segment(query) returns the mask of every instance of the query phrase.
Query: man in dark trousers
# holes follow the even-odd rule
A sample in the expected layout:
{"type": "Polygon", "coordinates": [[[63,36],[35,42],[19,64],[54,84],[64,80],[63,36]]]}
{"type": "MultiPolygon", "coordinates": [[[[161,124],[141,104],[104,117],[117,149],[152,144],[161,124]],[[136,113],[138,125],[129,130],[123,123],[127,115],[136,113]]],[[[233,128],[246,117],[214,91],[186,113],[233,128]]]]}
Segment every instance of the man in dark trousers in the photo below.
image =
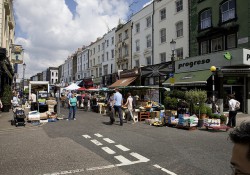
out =
{"type": "Polygon", "coordinates": [[[82,100],[82,96],[83,95],[79,94],[77,95],[78,107],[79,109],[81,106],[82,100]]]}
{"type": "Polygon", "coordinates": [[[90,98],[89,97],[88,93],[87,92],[83,98],[84,106],[85,111],[88,111],[88,103],[90,98]]]}

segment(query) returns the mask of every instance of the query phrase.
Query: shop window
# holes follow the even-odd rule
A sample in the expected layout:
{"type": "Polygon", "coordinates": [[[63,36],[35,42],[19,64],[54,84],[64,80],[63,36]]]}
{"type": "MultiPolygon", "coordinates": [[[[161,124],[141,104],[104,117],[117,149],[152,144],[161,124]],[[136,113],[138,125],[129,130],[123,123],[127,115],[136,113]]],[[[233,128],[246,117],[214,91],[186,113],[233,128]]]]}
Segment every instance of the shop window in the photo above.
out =
{"type": "Polygon", "coordinates": [[[227,1],[221,5],[220,9],[221,13],[221,20],[222,22],[226,22],[227,21],[235,18],[235,9],[236,3],[235,5],[235,0],[229,0],[227,1]]]}
{"type": "Polygon", "coordinates": [[[166,42],[166,29],[164,28],[160,30],[160,42],[162,43],[166,42]]]}
{"type": "Polygon", "coordinates": [[[175,2],[176,6],[176,12],[178,12],[182,10],[183,10],[183,1],[182,0],[178,0],[175,2]]]}
{"type": "Polygon", "coordinates": [[[209,10],[206,10],[201,13],[200,14],[200,28],[201,30],[211,27],[211,9],[207,9],[209,10]]]}
{"type": "Polygon", "coordinates": [[[165,53],[160,53],[160,55],[161,63],[166,62],[166,53],[164,52],[165,53]]]}
{"type": "Polygon", "coordinates": [[[223,38],[221,37],[214,39],[211,40],[211,49],[212,47],[211,51],[214,52],[220,51],[223,50],[223,38]]]}
{"type": "Polygon", "coordinates": [[[182,22],[178,22],[176,25],[176,36],[179,37],[183,36],[183,22],[181,21],[182,22]]]}
{"type": "Polygon", "coordinates": [[[161,10],[160,11],[160,19],[162,20],[166,19],[166,9],[165,8],[161,10]]]}
{"type": "Polygon", "coordinates": [[[201,56],[203,54],[207,54],[208,52],[209,44],[208,46],[208,41],[204,41],[200,43],[201,56]]]}
{"type": "Polygon", "coordinates": [[[230,34],[232,35],[228,35],[227,38],[227,49],[234,48],[236,47],[236,34],[230,34]]]}

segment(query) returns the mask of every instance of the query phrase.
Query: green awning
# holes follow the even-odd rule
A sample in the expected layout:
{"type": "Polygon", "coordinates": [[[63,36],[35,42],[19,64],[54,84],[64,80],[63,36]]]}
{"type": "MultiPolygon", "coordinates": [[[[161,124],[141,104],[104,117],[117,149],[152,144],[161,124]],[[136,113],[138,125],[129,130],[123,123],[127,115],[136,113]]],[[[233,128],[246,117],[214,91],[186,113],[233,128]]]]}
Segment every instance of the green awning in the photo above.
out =
{"type": "Polygon", "coordinates": [[[190,72],[180,73],[174,74],[174,78],[170,78],[163,83],[163,85],[168,86],[172,85],[177,86],[185,85],[186,86],[193,86],[195,85],[200,86],[205,85],[207,84],[207,80],[212,74],[213,73],[209,70],[204,70],[200,71],[190,72]]]}

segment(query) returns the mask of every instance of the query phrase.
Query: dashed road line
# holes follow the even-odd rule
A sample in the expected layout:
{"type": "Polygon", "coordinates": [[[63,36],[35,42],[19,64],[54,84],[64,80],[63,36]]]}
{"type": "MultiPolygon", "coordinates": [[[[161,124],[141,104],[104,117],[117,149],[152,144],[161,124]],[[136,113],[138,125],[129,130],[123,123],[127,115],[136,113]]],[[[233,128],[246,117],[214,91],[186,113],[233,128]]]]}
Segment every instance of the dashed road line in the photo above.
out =
{"type": "Polygon", "coordinates": [[[108,138],[103,138],[103,140],[109,143],[116,143],[114,141],[108,138]]]}
{"type": "Polygon", "coordinates": [[[114,154],[117,153],[108,147],[102,147],[103,150],[109,154],[114,154]]]}
{"type": "Polygon", "coordinates": [[[99,137],[103,137],[101,134],[97,133],[93,135],[95,135],[95,136],[99,137]]]}
{"type": "Polygon", "coordinates": [[[131,149],[129,149],[124,146],[119,144],[120,145],[115,145],[116,147],[123,151],[129,151],[131,149]]]}
{"type": "Polygon", "coordinates": [[[99,146],[103,145],[103,144],[95,139],[91,140],[91,143],[92,141],[95,145],[99,146]]]}
{"type": "Polygon", "coordinates": [[[161,167],[162,166],[160,166],[156,164],[154,165],[153,166],[163,171],[164,172],[165,172],[170,175],[177,175],[177,174],[166,169],[161,167]]]}
{"type": "Polygon", "coordinates": [[[81,135],[85,138],[92,138],[88,135],[81,135]]]}
{"type": "Polygon", "coordinates": [[[106,165],[108,166],[104,166],[96,167],[88,168],[85,170],[89,171],[98,170],[105,169],[114,168],[117,166],[113,165],[106,165]]]}

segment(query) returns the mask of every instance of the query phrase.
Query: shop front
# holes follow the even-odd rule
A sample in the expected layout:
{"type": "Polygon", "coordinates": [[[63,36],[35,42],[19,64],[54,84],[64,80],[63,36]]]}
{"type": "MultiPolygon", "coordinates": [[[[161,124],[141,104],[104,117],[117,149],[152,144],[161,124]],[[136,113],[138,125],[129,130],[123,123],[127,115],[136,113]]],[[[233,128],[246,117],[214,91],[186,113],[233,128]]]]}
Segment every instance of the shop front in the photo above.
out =
{"type": "Polygon", "coordinates": [[[227,98],[229,94],[235,94],[236,100],[240,101],[241,105],[240,111],[246,113],[250,114],[250,94],[248,93],[250,90],[250,50],[241,48],[234,49],[195,57],[191,57],[187,59],[179,60],[175,62],[175,72],[174,77],[169,79],[162,84],[165,86],[172,86],[177,88],[186,89],[196,88],[200,89],[207,90],[208,98],[215,94],[215,101],[219,106],[221,112],[228,111],[228,98],[227,98]],[[217,71],[213,72],[210,71],[211,66],[215,66],[217,71]],[[213,83],[212,79],[214,73],[214,82],[215,88],[213,91],[213,83]]]}

